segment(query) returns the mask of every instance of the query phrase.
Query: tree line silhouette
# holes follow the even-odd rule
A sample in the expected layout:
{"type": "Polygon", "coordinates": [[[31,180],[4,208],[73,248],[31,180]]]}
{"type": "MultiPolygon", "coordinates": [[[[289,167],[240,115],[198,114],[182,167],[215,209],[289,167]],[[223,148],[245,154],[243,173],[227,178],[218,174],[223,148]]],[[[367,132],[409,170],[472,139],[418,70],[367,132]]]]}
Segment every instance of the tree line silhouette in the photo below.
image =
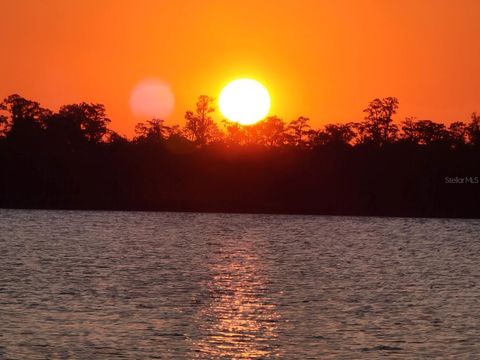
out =
{"type": "Polygon", "coordinates": [[[135,135],[131,140],[109,129],[110,121],[102,104],[86,103],[63,105],[56,113],[18,95],[12,95],[0,102],[0,160],[2,164],[0,207],[90,209],[201,211],[258,212],[358,215],[458,217],[479,217],[480,183],[480,115],[473,113],[468,122],[454,122],[448,126],[429,120],[406,119],[399,123],[392,121],[400,103],[395,97],[372,100],[366,108],[363,121],[340,124],[328,124],[318,129],[312,128],[308,118],[301,116],[288,123],[276,116],[270,116],[254,125],[244,126],[224,120],[219,124],[214,120],[215,100],[208,96],[200,96],[194,110],[185,112],[185,125],[168,126],[162,119],[153,119],[135,125],[135,135]]]}

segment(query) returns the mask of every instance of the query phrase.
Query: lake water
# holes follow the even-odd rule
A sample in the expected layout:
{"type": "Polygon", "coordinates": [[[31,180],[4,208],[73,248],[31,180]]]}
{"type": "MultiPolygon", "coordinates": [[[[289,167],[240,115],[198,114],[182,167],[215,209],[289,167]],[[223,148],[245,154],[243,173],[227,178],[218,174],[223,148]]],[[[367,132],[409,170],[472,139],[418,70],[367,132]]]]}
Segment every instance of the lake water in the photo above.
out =
{"type": "Polygon", "coordinates": [[[38,211],[0,210],[0,359],[332,359],[429,358],[480,359],[480,220],[462,220],[178,213],[38,211]]]}

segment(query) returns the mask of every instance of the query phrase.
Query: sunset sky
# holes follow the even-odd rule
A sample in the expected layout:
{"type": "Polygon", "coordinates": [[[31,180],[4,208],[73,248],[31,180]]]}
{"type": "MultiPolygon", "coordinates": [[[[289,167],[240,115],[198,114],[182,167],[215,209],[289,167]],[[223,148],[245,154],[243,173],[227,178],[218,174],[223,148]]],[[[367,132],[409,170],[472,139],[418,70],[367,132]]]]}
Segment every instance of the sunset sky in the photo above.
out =
{"type": "Polygon", "coordinates": [[[480,110],[480,0],[320,1],[244,0],[109,1],[105,0],[0,0],[0,98],[16,92],[55,110],[62,104],[84,101],[105,103],[113,129],[131,137],[135,123],[146,119],[133,114],[129,104],[132,91],[137,84],[146,80],[157,79],[168,84],[175,98],[173,113],[166,118],[169,124],[182,123],[185,110],[193,108],[198,95],[204,94],[216,97],[227,82],[240,77],[254,78],[263,83],[270,92],[272,103],[271,113],[290,121],[300,115],[310,117],[314,126],[335,122],[357,121],[363,118],[362,109],[375,97],[396,96],[400,101],[399,121],[408,116],[448,123],[469,118],[471,112],[480,110]]]}

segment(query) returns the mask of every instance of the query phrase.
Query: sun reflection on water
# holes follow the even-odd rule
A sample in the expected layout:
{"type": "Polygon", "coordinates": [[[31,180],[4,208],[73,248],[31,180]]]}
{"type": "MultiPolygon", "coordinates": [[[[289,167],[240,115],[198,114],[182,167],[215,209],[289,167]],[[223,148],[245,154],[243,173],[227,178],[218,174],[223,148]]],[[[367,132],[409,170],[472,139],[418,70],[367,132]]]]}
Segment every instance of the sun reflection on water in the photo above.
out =
{"type": "Polygon", "coordinates": [[[197,314],[196,320],[200,336],[194,343],[198,358],[257,359],[274,357],[278,354],[277,341],[277,326],[279,318],[275,303],[268,298],[265,262],[260,259],[252,246],[252,242],[240,242],[223,249],[213,255],[216,259],[212,262],[211,277],[206,285],[206,299],[197,314]]]}

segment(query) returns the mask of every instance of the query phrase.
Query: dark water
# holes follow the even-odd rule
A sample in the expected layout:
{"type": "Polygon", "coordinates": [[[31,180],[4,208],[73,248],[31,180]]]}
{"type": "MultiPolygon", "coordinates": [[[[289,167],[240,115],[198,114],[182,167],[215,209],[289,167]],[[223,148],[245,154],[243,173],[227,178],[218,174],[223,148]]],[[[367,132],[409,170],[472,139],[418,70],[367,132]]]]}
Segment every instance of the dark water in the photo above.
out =
{"type": "Polygon", "coordinates": [[[218,214],[35,211],[0,210],[0,359],[330,359],[429,358],[480,359],[480,220],[441,220],[218,214]]]}

